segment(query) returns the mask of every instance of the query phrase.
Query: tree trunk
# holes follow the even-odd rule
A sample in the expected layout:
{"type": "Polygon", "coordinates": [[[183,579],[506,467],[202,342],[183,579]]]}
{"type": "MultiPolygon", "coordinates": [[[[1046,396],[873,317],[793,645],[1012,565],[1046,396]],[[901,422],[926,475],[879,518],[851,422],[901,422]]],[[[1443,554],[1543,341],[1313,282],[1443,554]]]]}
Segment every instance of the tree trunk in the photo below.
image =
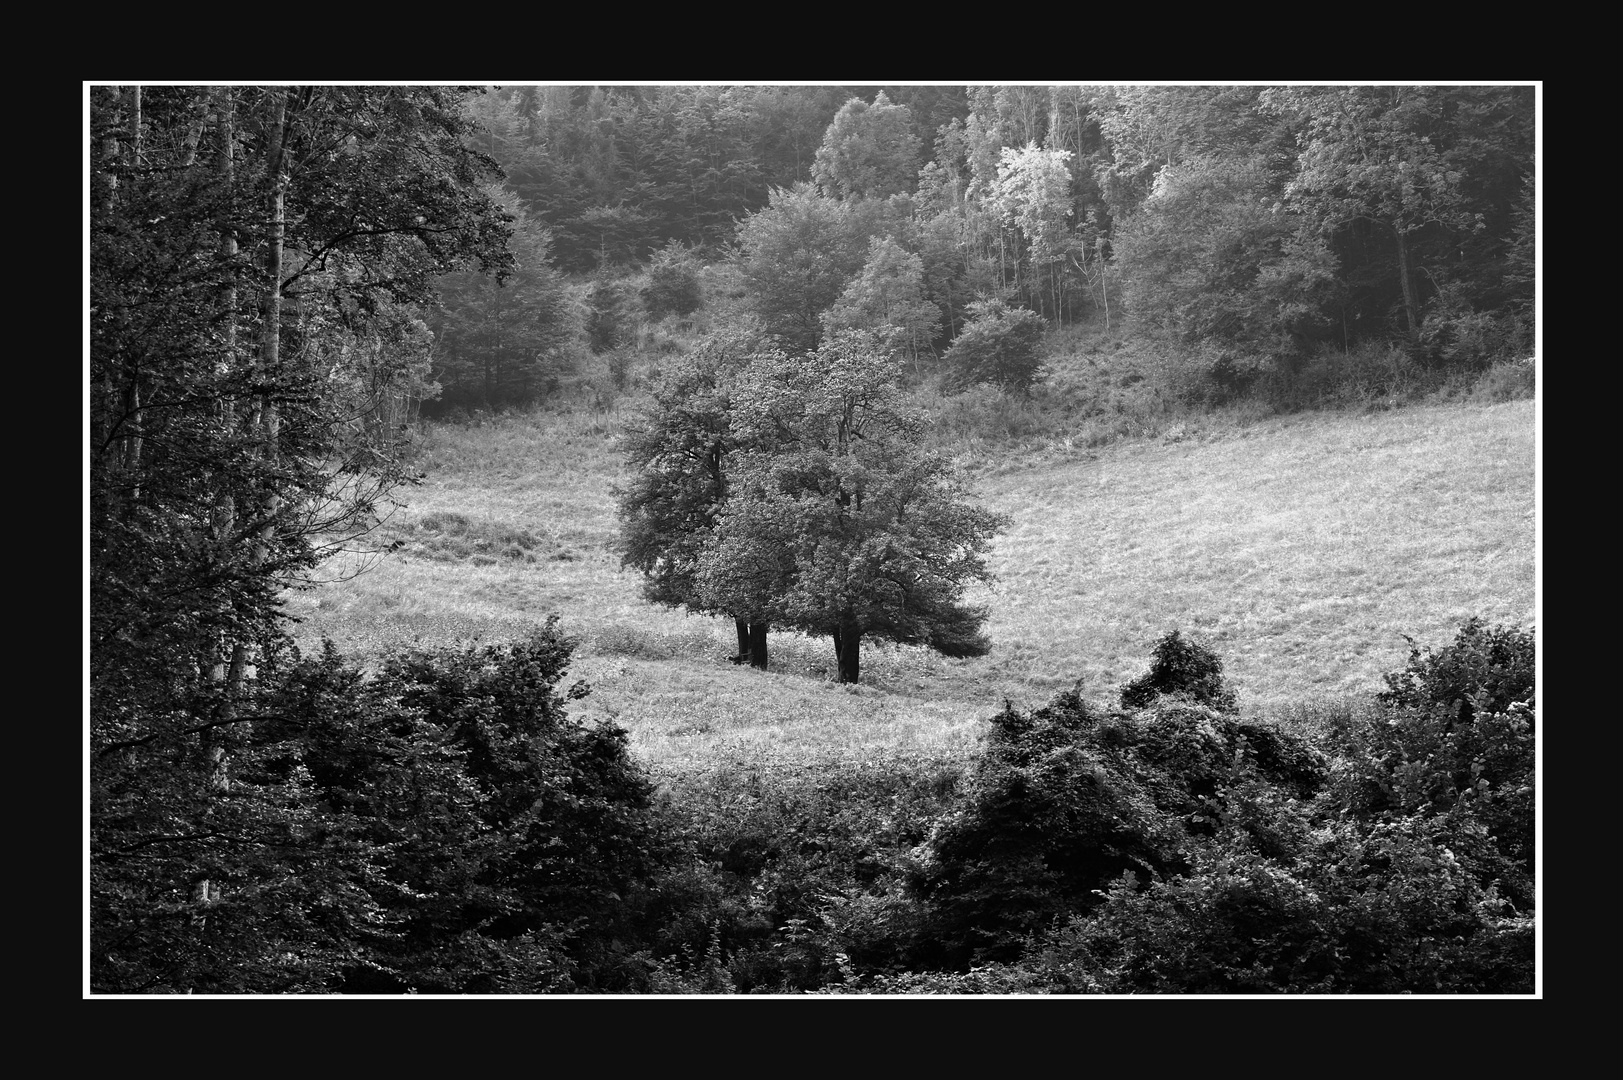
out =
{"type": "Polygon", "coordinates": [[[855,684],[859,682],[860,670],[860,642],[863,632],[853,624],[847,623],[832,632],[836,654],[838,673],[837,682],[855,684]]]}
{"type": "Polygon", "coordinates": [[[1392,225],[1396,240],[1400,279],[1403,296],[1409,340],[1413,345],[1418,343],[1420,326],[1419,317],[1419,307],[1407,244],[1407,231],[1400,220],[1392,225]]]}
{"type": "MultiPolygon", "coordinates": [[[[260,306],[262,325],[259,362],[267,380],[273,380],[280,365],[281,282],[285,192],[288,180],[283,161],[287,92],[279,88],[270,93],[267,156],[272,185],[268,202],[270,233],[265,265],[268,282],[260,306]]],[[[230,718],[237,697],[257,676],[255,644],[241,639],[230,643],[229,664],[216,663],[210,675],[214,682],[224,681],[228,696],[222,707],[221,718],[230,718]]],[[[204,731],[200,741],[207,772],[204,786],[212,797],[227,795],[230,789],[230,761],[218,730],[204,731]]],[[[280,425],[276,402],[267,395],[255,403],[249,432],[260,440],[260,454],[274,458],[280,425]]],[[[266,560],[280,500],[273,490],[261,505],[265,522],[247,555],[253,565],[266,560]]],[[[195,917],[199,928],[207,925],[207,911],[221,896],[219,883],[204,875],[193,883],[193,901],[200,909],[195,917]]],[[[225,136],[221,170],[228,179],[232,173],[230,90],[222,98],[221,126],[225,136]]],[[[236,508],[229,499],[216,503],[214,527],[229,534],[236,508]]],[[[235,287],[229,289],[228,327],[233,349],[235,334],[235,287]]],[[[222,255],[234,252],[236,243],[228,231],[222,241],[222,255]]]]}
{"type": "Polygon", "coordinates": [[[767,639],[769,624],[765,622],[752,622],[743,618],[735,618],[735,626],[738,639],[738,651],[732,659],[733,663],[740,664],[747,661],[751,667],[766,670],[768,666],[767,639]]]}
{"type": "Polygon", "coordinates": [[[1107,275],[1103,252],[1103,238],[1099,237],[1096,241],[1096,253],[1099,266],[1101,296],[1103,296],[1107,333],[1110,329],[1110,313],[1108,304],[1107,281],[1107,275]]]}
{"type": "MultiPolygon", "coordinates": [[[[221,265],[226,271],[222,294],[224,354],[229,365],[236,367],[238,294],[235,274],[230,269],[237,255],[237,242],[228,211],[219,220],[221,265]]],[[[235,104],[229,87],[220,89],[212,102],[213,116],[219,145],[217,167],[225,191],[231,193],[234,181],[235,104]]],[[[235,524],[235,499],[229,490],[219,490],[216,495],[210,522],[210,540],[223,548],[228,544],[235,524]]],[[[209,675],[214,683],[226,682],[230,642],[214,642],[215,654],[209,658],[209,675]]],[[[235,406],[228,398],[219,402],[219,422],[224,429],[231,429],[236,423],[235,406]]]]}
{"type": "MultiPolygon", "coordinates": [[[[129,373],[124,406],[130,432],[125,441],[123,462],[126,473],[134,479],[129,489],[130,503],[138,503],[140,499],[140,471],[142,451],[141,372],[139,367],[129,373]]],[[[137,86],[131,89],[131,131],[128,170],[132,185],[139,169],[142,152],[141,127],[141,88],[137,86]]]]}
{"type": "MultiPolygon", "coordinates": [[[[287,89],[277,87],[270,92],[268,109],[266,154],[271,186],[268,203],[270,225],[265,261],[266,286],[261,301],[260,367],[265,379],[275,382],[280,368],[280,333],[282,313],[282,271],[285,222],[285,197],[288,181],[284,151],[286,121],[287,89]]],[[[269,461],[278,457],[279,417],[277,400],[267,394],[257,403],[253,433],[259,441],[259,453],[269,461]]],[[[251,562],[257,566],[266,562],[275,530],[275,521],[281,506],[281,497],[273,488],[260,505],[264,523],[251,553],[251,562]]],[[[257,676],[257,658],[253,644],[238,641],[233,652],[230,682],[234,690],[257,676]]]]}

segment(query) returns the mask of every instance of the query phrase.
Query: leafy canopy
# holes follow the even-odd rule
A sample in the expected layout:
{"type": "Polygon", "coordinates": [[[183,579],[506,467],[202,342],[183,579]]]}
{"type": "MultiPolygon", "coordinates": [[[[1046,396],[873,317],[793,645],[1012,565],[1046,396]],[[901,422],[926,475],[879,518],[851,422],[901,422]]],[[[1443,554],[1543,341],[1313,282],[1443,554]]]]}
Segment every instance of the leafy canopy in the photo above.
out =
{"type": "MultiPolygon", "coordinates": [[[[974,507],[948,463],[918,446],[924,421],[904,403],[884,351],[871,334],[842,330],[804,361],[782,356],[757,359],[732,394],[733,424],[752,449],[739,455],[734,482],[698,563],[699,592],[715,610],[759,610],[775,622],[854,644],[867,634],[902,643],[928,645],[952,656],[983,655],[991,645],[979,630],[987,609],[962,603],[966,587],[991,580],[984,556],[988,540],[1006,523],[1000,515],[974,507]]],[[[842,677],[855,681],[854,655],[849,670],[842,659],[842,677]]]]}

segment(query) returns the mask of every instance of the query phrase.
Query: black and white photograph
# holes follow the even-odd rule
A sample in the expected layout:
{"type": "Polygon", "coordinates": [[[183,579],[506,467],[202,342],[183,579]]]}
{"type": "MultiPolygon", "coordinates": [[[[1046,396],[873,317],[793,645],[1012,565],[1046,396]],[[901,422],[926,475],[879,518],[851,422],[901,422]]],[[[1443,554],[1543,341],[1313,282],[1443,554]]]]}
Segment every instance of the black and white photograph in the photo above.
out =
{"type": "Polygon", "coordinates": [[[693,83],[84,82],[82,998],[1263,998],[1542,999],[1540,697],[1542,577],[1542,82],[693,83]]]}

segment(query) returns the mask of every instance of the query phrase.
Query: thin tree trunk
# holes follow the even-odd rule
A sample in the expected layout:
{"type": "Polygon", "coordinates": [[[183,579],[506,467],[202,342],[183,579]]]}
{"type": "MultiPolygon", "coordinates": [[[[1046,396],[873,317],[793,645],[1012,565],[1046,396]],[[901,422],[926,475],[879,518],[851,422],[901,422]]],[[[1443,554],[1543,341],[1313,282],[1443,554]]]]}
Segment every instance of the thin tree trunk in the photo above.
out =
{"type": "MultiPolygon", "coordinates": [[[[220,260],[227,271],[221,301],[225,316],[223,321],[227,362],[235,367],[238,295],[232,265],[237,253],[236,237],[228,220],[229,211],[220,220],[220,260]]],[[[231,88],[221,88],[214,102],[214,119],[220,144],[217,165],[223,188],[230,194],[234,183],[234,102],[231,88]]],[[[223,728],[211,728],[198,735],[204,767],[204,791],[213,796],[221,796],[229,791],[229,770],[222,738],[223,728]]],[[[235,499],[228,489],[216,494],[209,525],[209,541],[222,549],[230,544],[235,522],[235,499]]],[[[225,641],[216,641],[214,655],[208,658],[209,681],[220,688],[228,684],[234,645],[225,641]]],[[[206,876],[193,883],[193,902],[204,910],[219,897],[219,886],[206,876]]],[[[235,418],[232,404],[228,398],[218,403],[221,425],[231,427],[235,418]]],[[[206,927],[207,915],[197,915],[198,928],[206,927]]],[[[227,718],[230,704],[222,704],[222,718],[227,718]]]]}
{"type": "Polygon", "coordinates": [[[1404,302],[1408,334],[1411,344],[1418,344],[1420,327],[1419,316],[1419,307],[1407,243],[1407,233],[1402,221],[1397,221],[1392,226],[1396,240],[1400,279],[1404,302]]]}
{"type": "MultiPolygon", "coordinates": [[[[261,378],[273,384],[280,370],[280,337],[282,306],[282,271],[285,222],[285,194],[288,180],[284,154],[287,90],[279,87],[271,89],[268,108],[266,159],[271,183],[268,212],[270,226],[265,260],[266,290],[261,300],[261,327],[260,358],[261,378]]],[[[278,456],[279,416],[276,400],[267,393],[257,402],[255,430],[261,456],[268,461],[278,456]]],[[[252,564],[261,566],[268,556],[282,497],[273,489],[265,496],[260,508],[264,521],[252,552],[252,564]]],[[[230,682],[233,690],[256,677],[256,658],[253,643],[239,642],[234,647],[230,682]]]]}
{"type": "Polygon", "coordinates": [[[1104,306],[1106,318],[1106,325],[1107,333],[1110,329],[1110,313],[1108,303],[1106,265],[1103,256],[1103,238],[1096,239],[1096,255],[1099,268],[1101,294],[1104,300],[1104,306]]]}
{"type": "MultiPolygon", "coordinates": [[[[102,403],[101,452],[106,455],[107,471],[111,479],[105,489],[109,506],[109,518],[121,518],[126,504],[123,491],[124,480],[122,471],[126,461],[122,439],[115,442],[114,434],[118,427],[120,410],[128,407],[127,387],[119,385],[120,373],[108,364],[98,389],[102,403]]],[[[101,209],[110,221],[119,203],[121,143],[116,135],[108,135],[101,143],[101,168],[106,181],[105,194],[101,209]]],[[[113,105],[108,115],[112,117],[123,95],[120,87],[110,87],[108,92],[113,105]]]]}
{"type": "MultiPolygon", "coordinates": [[[[140,497],[140,463],[142,452],[143,421],[141,399],[141,372],[138,368],[128,373],[125,400],[125,413],[130,430],[124,445],[123,465],[127,475],[135,478],[130,487],[130,501],[138,504],[140,497]]],[[[131,87],[131,132],[128,164],[132,185],[136,171],[139,169],[142,150],[141,133],[142,118],[141,107],[141,87],[131,87]]]]}

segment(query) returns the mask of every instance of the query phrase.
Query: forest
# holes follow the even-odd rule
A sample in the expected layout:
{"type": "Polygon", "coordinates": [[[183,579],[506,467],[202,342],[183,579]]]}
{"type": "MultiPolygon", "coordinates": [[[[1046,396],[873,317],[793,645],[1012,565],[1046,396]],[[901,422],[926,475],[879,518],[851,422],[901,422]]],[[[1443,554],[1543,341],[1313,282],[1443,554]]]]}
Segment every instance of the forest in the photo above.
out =
{"type": "Polygon", "coordinates": [[[86,84],[87,995],[1537,994],[1538,813],[1534,626],[1451,613],[1449,637],[1408,643],[1371,693],[1249,707],[1199,623],[1161,633],[1131,678],[1102,691],[1059,669],[1032,677],[1046,696],[985,709],[967,750],[653,760],[578,674],[607,638],[569,610],[536,610],[523,633],[366,642],[330,637],[316,581],[332,567],[508,565],[542,577],[584,557],[646,607],[725,626],[729,678],[822,680],[855,725],[897,693],[900,668],[956,686],[998,655],[999,577],[1028,510],[986,506],[985,485],[1050,461],[1231,436],[1262,420],[1332,414],[1354,425],[1440,404],[1481,410],[1534,398],[1538,373],[1538,85],[215,86],[86,84]],[[447,445],[543,494],[577,471],[613,538],[534,554],[569,522],[532,520],[473,553],[445,555],[467,515],[410,510],[443,479],[447,445]],[[503,456],[513,427],[601,436],[614,464],[503,456]]]}

